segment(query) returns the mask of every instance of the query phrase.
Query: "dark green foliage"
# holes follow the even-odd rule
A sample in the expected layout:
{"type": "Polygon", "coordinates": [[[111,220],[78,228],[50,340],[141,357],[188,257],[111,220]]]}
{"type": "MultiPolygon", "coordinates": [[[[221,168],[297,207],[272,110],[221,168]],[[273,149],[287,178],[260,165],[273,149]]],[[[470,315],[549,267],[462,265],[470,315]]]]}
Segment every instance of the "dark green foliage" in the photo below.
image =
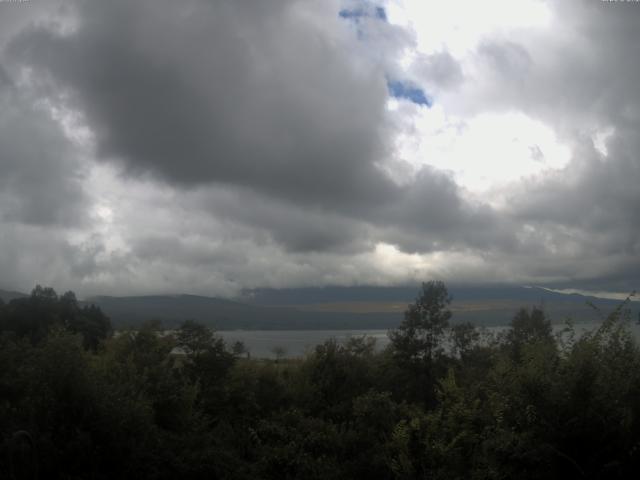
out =
{"type": "Polygon", "coordinates": [[[452,327],[450,332],[451,352],[454,356],[464,359],[477,347],[480,339],[480,334],[474,325],[467,322],[468,323],[457,324],[452,327]]]}
{"type": "Polygon", "coordinates": [[[11,332],[22,338],[27,338],[34,344],[44,340],[53,327],[60,327],[72,333],[77,333],[82,335],[85,348],[94,349],[98,348],[99,343],[111,335],[112,331],[110,321],[97,306],[91,305],[81,307],[78,302],[73,292],[68,292],[59,297],[52,288],[44,288],[38,285],[34,289],[29,297],[12,299],[7,305],[0,305],[2,312],[0,316],[0,331],[11,332]]]}
{"type": "Polygon", "coordinates": [[[550,344],[554,342],[551,323],[541,308],[534,307],[530,310],[522,307],[515,315],[511,322],[511,328],[507,334],[507,343],[512,350],[513,355],[518,356],[527,345],[534,343],[542,343],[550,344]]]}
{"type": "Polygon", "coordinates": [[[451,298],[444,283],[440,281],[431,281],[422,284],[422,290],[414,304],[409,305],[404,315],[404,319],[398,328],[389,332],[389,337],[391,341],[390,349],[392,357],[399,368],[393,375],[401,382],[402,397],[415,401],[422,402],[428,407],[433,406],[435,399],[437,378],[444,372],[442,358],[445,335],[452,314],[448,307],[451,302],[451,298]]]}
{"type": "Polygon", "coordinates": [[[179,328],[175,337],[175,344],[184,354],[182,361],[182,369],[185,376],[192,384],[197,386],[197,395],[198,405],[208,414],[214,417],[220,416],[224,411],[228,403],[227,394],[227,376],[236,359],[235,354],[227,350],[225,342],[219,337],[215,335],[211,329],[193,321],[186,321],[179,328]]]}
{"type": "Polygon", "coordinates": [[[376,352],[374,339],[356,336],[343,344],[329,339],[304,359],[249,360],[241,346],[229,346],[211,330],[194,322],[186,322],[175,332],[163,332],[157,322],[110,337],[107,323],[99,310],[80,306],[71,293],[59,297],[50,289],[36,288],[31,297],[0,305],[0,479],[16,478],[81,479],[368,479],[633,479],[640,468],[640,349],[627,328],[628,318],[623,307],[604,317],[598,330],[578,336],[569,324],[562,337],[554,337],[549,319],[540,308],[519,310],[506,334],[494,338],[465,323],[448,328],[450,299],[443,283],[424,283],[420,297],[409,308],[387,351],[376,352]]]}
{"type": "Polygon", "coordinates": [[[437,281],[431,281],[422,285],[422,292],[413,305],[409,305],[405,313],[405,318],[398,328],[390,332],[389,336],[392,342],[394,354],[404,364],[416,363],[431,363],[441,352],[442,342],[451,317],[451,313],[447,306],[452,302],[444,283],[437,281]]]}
{"type": "Polygon", "coordinates": [[[330,340],[316,347],[314,354],[310,357],[305,366],[305,373],[311,385],[311,402],[314,412],[319,413],[323,412],[330,417],[336,419],[343,419],[350,414],[352,400],[373,386],[370,356],[372,352],[363,347],[364,340],[359,342],[353,340],[346,345],[340,345],[334,340],[330,340]]]}

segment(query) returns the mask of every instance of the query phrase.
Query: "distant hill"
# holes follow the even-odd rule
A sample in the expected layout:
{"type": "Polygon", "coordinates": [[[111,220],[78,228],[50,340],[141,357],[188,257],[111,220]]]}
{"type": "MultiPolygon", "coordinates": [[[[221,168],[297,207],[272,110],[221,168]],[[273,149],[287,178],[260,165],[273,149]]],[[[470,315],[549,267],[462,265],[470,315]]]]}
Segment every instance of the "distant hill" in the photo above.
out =
{"type": "MultiPolygon", "coordinates": [[[[286,289],[261,289],[242,292],[242,296],[234,300],[192,295],[139,296],[131,297],[96,297],[87,299],[87,303],[95,303],[109,316],[116,327],[136,326],[147,320],[161,320],[166,327],[171,328],[188,319],[196,320],[220,330],[250,329],[279,330],[354,329],[384,329],[396,327],[401,321],[407,305],[415,300],[420,288],[416,287],[337,287],[286,289]]],[[[586,302],[593,302],[606,314],[619,305],[620,301],[553,292],[542,288],[503,286],[493,287],[454,287],[449,288],[453,297],[452,310],[454,323],[468,321],[481,325],[506,325],[521,306],[542,305],[555,323],[559,323],[571,316],[576,322],[597,320],[597,313],[586,302]]],[[[640,306],[637,302],[632,304],[633,315],[637,317],[640,306]]]]}
{"type": "Polygon", "coordinates": [[[96,297],[87,299],[86,303],[93,303],[100,307],[111,319],[116,328],[139,325],[146,320],[160,320],[166,327],[171,328],[188,319],[196,320],[220,330],[249,329],[282,330],[327,329],[357,329],[390,328],[399,324],[398,316],[392,313],[382,313],[366,314],[350,312],[323,312],[303,311],[289,307],[278,307],[248,304],[241,302],[208,297],[189,295],[169,295],[163,296],[111,297],[96,297]]]}
{"type": "MultiPolygon", "coordinates": [[[[570,317],[576,322],[596,320],[599,315],[589,303],[596,305],[605,315],[622,303],[618,300],[605,299],[577,294],[565,294],[537,287],[507,286],[498,286],[476,287],[454,285],[449,287],[449,291],[453,298],[451,306],[454,322],[470,321],[482,325],[506,325],[520,307],[542,306],[555,323],[559,323],[570,317]]],[[[383,287],[330,287],[287,289],[264,289],[248,290],[243,293],[242,299],[250,304],[295,308],[301,311],[344,312],[375,313],[396,312],[398,323],[407,305],[414,301],[419,292],[419,286],[383,287]]],[[[640,307],[640,303],[632,301],[631,308],[632,314],[637,317],[640,307]]]]}
{"type": "Polygon", "coordinates": [[[29,295],[22,293],[13,291],[9,291],[1,290],[0,288],[0,299],[5,302],[8,302],[14,299],[27,297],[29,295]]]}
{"type": "MultiPolygon", "coordinates": [[[[419,285],[386,287],[369,286],[347,287],[311,287],[307,288],[261,289],[245,290],[240,298],[246,302],[263,305],[299,305],[323,303],[350,302],[377,302],[394,301],[413,302],[421,289],[419,285]]],[[[616,304],[620,301],[599,298],[577,294],[566,294],[538,287],[511,286],[511,285],[493,286],[448,286],[449,293],[453,296],[453,301],[492,300],[511,300],[531,302],[569,300],[583,302],[588,300],[616,304]]]]}

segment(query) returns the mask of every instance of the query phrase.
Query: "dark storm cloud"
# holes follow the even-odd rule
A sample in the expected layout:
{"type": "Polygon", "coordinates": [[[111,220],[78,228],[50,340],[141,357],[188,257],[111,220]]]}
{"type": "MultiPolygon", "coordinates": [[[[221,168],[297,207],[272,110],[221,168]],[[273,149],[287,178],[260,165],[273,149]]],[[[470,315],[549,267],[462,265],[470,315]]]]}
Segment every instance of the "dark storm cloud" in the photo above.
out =
{"type": "MultiPolygon", "coordinates": [[[[89,217],[86,211],[90,199],[84,189],[85,172],[75,148],[66,136],[58,121],[53,118],[49,104],[33,94],[20,72],[12,69],[3,53],[7,41],[24,28],[46,18],[50,19],[59,6],[59,2],[33,2],[26,4],[0,2],[0,288],[28,291],[38,282],[49,283],[62,278],[69,280],[69,252],[73,250],[66,238],[66,231],[85,227],[89,217]]],[[[61,288],[73,286],[73,280],[58,284],[61,288]]]]}
{"type": "Polygon", "coordinates": [[[379,240],[396,245],[401,251],[422,253],[451,248],[514,248],[514,234],[506,226],[505,220],[500,218],[492,209],[482,204],[474,204],[464,199],[458,186],[449,175],[428,167],[423,167],[412,182],[399,188],[393,200],[362,212],[357,218],[348,216],[345,212],[308,208],[302,209],[295,205],[268,198],[246,189],[205,189],[193,199],[189,204],[219,219],[242,224],[257,230],[267,232],[271,238],[291,252],[331,252],[341,254],[371,251],[379,240]]]}
{"type": "Polygon", "coordinates": [[[4,92],[5,91],[12,86],[12,82],[8,74],[2,66],[1,64],[0,67],[0,92],[4,92]]]}
{"type": "Polygon", "coordinates": [[[640,177],[639,145],[634,140],[630,145],[621,138],[617,138],[610,141],[611,148],[609,152],[610,159],[604,156],[593,147],[589,139],[584,139],[585,145],[577,149],[575,153],[579,159],[562,171],[545,177],[529,185],[526,195],[515,195],[512,199],[512,207],[523,219],[552,222],[584,229],[604,232],[608,231],[622,240],[625,233],[636,235],[640,228],[640,211],[636,208],[640,203],[640,189],[637,184],[640,177]]]}
{"type": "Polygon", "coordinates": [[[82,169],[69,142],[58,123],[51,118],[50,111],[43,105],[38,106],[33,98],[14,85],[6,71],[0,65],[0,172],[0,221],[42,225],[78,225],[86,221],[85,207],[87,198],[83,188],[82,169]]]}
{"type": "Polygon", "coordinates": [[[47,19],[51,20],[57,14],[64,10],[64,4],[59,0],[36,1],[30,1],[28,5],[20,4],[13,2],[0,2],[0,48],[13,36],[29,25],[37,23],[43,19],[47,19]]]}
{"type": "Polygon", "coordinates": [[[385,82],[382,72],[350,58],[341,45],[340,37],[348,34],[340,28],[337,14],[333,31],[324,31],[306,18],[296,1],[281,1],[266,7],[263,2],[206,2],[197,0],[186,2],[84,2],[79,5],[79,26],[75,32],[63,35],[44,28],[24,34],[12,44],[12,57],[54,77],[58,86],[69,93],[75,107],[82,111],[95,134],[101,157],[122,159],[131,172],[150,171],[171,182],[189,185],[216,182],[244,185],[299,202],[334,206],[376,202],[386,197],[394,186],[374,167],[387,153],[384,116],[385,82]]]}
{"type": "Polygon", "coordinates": [[[423,253],[437,251],[477,249],[487,251],[495,250],[512,251],[518,247],[513,225],[487,205],[464,199],[459,187],[450,175],[429,167],[423,167],[417,174],[414,182],[408,185],[402,199],[381,212],[381,220],[378,225],[383,226],[385,241],[397,245],[401,250],[412,253],[423,253]]]}
{"type": "Polygon", "coordinates": [[[484,38],[468,62],[445,51],[417,55],[409,71],[401,65],[404,49],[415,47],[414,35],[372,13],[357,20],[341,18],[339,3],[296,1],[119,1],[77,2],[66,26],[27,15],[7,30],[0,15],[0,46],[11,38],[0,73],[0,270],[20,286],[35,275],[83,285],[94,292],[212,291],[229,292],[244,286],[405,281],[410,269],[386,262],[412,262],[387,248],[376,258],[380,242],[392,244],[403,253],[427,253],[425,262],[460,279],[538,281],[557,286],[623,287],[638,280],[640,249],[640,141],[640,64],[635,61],[640,8],[596,2],[556,2],[549,4],[563,23],[562,31],[527,31],[506,40],[502,33],[484,38]],[[478,113],[520,111],[553,127],[574,152],[572,161],[563,171],[547,173],[500,191],[506,207],[492,207],[458,186],[450,174],[428,167],[403,176],[395,135],[410,135],[412,109],[422,108],[405,101],[395,112],[387,110],[388,78],[415,82],[443,113],[464,121],[478,113]],[[82,156],[51,112],[51,106],[76,112],[92,133],[100,168],[82,156]],[[121,176],[89,178],[84,174],[117,164],[121,176]],[[105,220],[88,219],[87,209],[95,202],[105,203],[105,220]],[[594,134],[612,129],[603,155],[593,144],[594,134]],[[72,244],[63,231],[70,227],[84,229],[72,244]],[[438,98],[460,96],[453,107],[438,98]]]}
{"type": "Polygon", "coordinates": [[[262,196],[248,189],[217,189],[205,191],[198,200],[197,207],[212,213],[218,218],[243,224],[268,233],[277,242],[293,252],[328,251],[345,253],[349,252],[354,253],[372,248],[370,227],[362,220],[351,218],[336,212],[315,208],[302,209],[295,205],[262,196]]]}
{"type": "MultiPolygon", "coordinates": [[[[63,34],[44,27],[27,31],[13,41],[10,50],[14,62],[31,67],[43,78],[52,78],[57,86],[69,96],[72,107],[81,111],[95,135],[101,158],[122,160],[129,172],[150,172],[181,188],[215,184],[230,185],[238,190],[236,206],[212,206],[211,212],[270,231],[273,238],[291,251],[340,251],[372,248],[369,224],[385,227],[393,211],[393,223],[428,232],[439,239],[454,234],[457,241],[464,242],[465,206],[453,181],[441,182],[436,172],[425,171],[412,186],[400,188],[378,166],[390,158],[391,126],[384,112],[388,94],[384,72],[372,62],[355,58],[348,45],[357,43],[334,10],[321,11],[322,28],[297,1],[282,1],[267,8],[263,2],[193,2],[88,2],[79,4],[77,30],[63,34]]],[[[484,223],[477,228],[492,228],[484,223]]]]}

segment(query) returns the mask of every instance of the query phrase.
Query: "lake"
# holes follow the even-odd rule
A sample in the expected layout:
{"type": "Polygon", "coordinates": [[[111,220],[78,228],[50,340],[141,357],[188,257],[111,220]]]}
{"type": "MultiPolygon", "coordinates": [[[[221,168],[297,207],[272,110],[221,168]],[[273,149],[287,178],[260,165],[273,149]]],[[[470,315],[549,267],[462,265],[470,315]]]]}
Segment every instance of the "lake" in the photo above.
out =
{"type": "Polygon", "coordinates": [[[376,347],[382,349],[390,342],[387,336],[387,330],[236,330],[232,331],[217,331],[216,333],[224,338],[228,345],[241,340],[254,358],[275,358],[274,348],[283,348],[285,357],[300,357],[313,350],[315,346],[322,343],[331,338],[335,338],[339,342],[344,342],[350,337],[367,335],[376,339],[376,347]]]}
{"type": "MultiPolygon", "coordinates": [[[[345,342],[349,337],[366,336],[376,338],[376,348],[380,350],[390,344],[387,335],[388,330],[371,330],[247,330],[217,331],[229,345],[236,341],[242,341],[253,358],[276,358],[274,349],[282,348],[284,357],[301,357],[313,350],[315,346],[322,343],[331,338],[335,338],[339,342],[345,342]]],[[[574,327],[577,335],[596,328],[599,322],[577,323],[574,327]]],[[[497,334],[506,330],[505,326],[483,328],[489,334],[497,334]]],[[[634,323],[629,326],[638,340],[640,338],[640,326],[634,323]]],[[[553,327],[556,333],[561,331],[566,325],[560,324],[553,327]]]]}

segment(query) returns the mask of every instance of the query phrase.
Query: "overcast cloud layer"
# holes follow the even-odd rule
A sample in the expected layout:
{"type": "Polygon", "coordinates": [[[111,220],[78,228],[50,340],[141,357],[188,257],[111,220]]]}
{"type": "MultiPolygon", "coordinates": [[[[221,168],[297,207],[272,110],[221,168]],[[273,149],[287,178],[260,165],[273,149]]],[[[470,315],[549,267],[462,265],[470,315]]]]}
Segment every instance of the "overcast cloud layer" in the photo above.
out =
{"type": "Polygon", "coordinates": [[[640,4],[578,0],[560,2],[491,0],[479,11],[474,1],[452,10],[441,2],[328,0],[183,1],[33,2],[0,5],[0,288],[29,290],[36,282],[75,290],[82,295],[180,292],[231,296],[242,288],[365,284],[390,285],[440,278],[450,282],[535,284],[549,287],[628,292],[640,284],[640,64],[636,61],[640,30],[640,4]]]}

